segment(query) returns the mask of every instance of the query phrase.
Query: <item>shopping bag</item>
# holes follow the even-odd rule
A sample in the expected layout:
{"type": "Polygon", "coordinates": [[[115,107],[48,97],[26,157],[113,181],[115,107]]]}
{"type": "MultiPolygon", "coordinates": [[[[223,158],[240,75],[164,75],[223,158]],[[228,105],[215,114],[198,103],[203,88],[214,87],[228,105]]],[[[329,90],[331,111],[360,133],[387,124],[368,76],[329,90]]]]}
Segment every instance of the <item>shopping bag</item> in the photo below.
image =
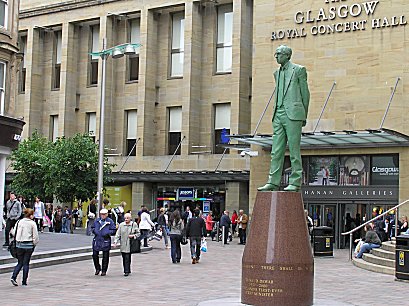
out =
{"type": "Polygon", "coordinates": [[[207,243],[205,239],[204,238],[201,242],[201,251],[203,252],[207,252],[207,243]]]}

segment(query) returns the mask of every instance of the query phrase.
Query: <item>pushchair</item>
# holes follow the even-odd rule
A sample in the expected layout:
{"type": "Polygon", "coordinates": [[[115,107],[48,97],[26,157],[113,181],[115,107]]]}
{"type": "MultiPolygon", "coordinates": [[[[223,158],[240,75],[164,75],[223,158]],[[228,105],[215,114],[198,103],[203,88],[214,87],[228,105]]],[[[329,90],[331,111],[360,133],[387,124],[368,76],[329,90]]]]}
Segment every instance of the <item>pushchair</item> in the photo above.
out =
{"type": "Polygon", "coordinates": [[[163,235],[161,226],[159,224],[155,223],[155,225],[151,231],[146,235],[144,237],[142,234],[139,238],[139,240],[144,240],[142,239],[147,238],[149,242],[150,241],[154,240],[159,241],[162,239],[162,235],[163,235]]]}

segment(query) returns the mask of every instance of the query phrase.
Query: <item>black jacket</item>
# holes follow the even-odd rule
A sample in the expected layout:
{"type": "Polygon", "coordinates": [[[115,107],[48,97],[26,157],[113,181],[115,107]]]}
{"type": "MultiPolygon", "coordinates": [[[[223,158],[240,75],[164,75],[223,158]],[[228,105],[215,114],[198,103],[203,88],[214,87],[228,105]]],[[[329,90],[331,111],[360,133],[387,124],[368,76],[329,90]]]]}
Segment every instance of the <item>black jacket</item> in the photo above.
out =
{"type": "Polygon", "coordinates": [[[231,223],[231,221],[229,217],[230,216],[228,216],[224,214],[223,214],[220,220],[220,227],[227,226],[225,227],[229,227],[231,223]]]}
{"type": "Polygon", "coordinates": [[[186,236],[189,237],[205,237],[206,233],[205,221],[202,218],[198,217],[194,217],[190,219],[187,225],[186,232],[186,236]]]}

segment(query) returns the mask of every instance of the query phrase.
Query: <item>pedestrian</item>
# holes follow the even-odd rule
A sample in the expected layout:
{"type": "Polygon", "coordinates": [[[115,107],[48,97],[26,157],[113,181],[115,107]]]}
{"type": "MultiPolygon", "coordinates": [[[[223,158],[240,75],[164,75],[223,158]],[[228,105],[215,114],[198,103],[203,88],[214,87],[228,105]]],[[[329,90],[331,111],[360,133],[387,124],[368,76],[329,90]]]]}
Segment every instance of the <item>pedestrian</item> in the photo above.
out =
{"type": "Polygon", "coordinates": [[[62,226],[62,233],[72,233],[71,231],[72,213],[71,209],[67,206],[66,205],[63,211],[62,226]]]}
{"type": "Polygon", "coordinates": [[[194,215],[188,222],[186,230],[186,234],[190,239],[190,243],[192,263],[193,264],[199,263],[201,252],[201,239],[206,236],[206,232],[205,221],[199,217],[201,211],[197,210],[194,210],[194,215]]]}
{"type": "Polygon", "coordinates": [[[236,210],[233,210],[233,213],[231,217],[232,231],[232,237],[235,234],[237,225],[237,220],[238,216],[236,210]]]}
{"type": "Polygon", "coordinates": [[[4,248],[7,248],[9,245],[9,237],[11,229],[13,228],[16,223],[20,218],[22,213],[22,210],[21,203],[17,200],[16,195],[13,191],[12,193],[11,191],[9,200],[7,201],[5,206],[4,207],[4,213],[6,217],[5,236],[5,242],[3,245],[4,248]]]}
{"type": "Polygon", "coordinates": [[[46,205],[45,214],[49,221],[49,232],[53,232],[54,230],[53,219],[53,205],[51,203],[47,203],[46,205]]]}
{"type": "Polygon", "coordinates": [[[62,229],[62,214],[63,214],[61,206],[57,206],[56,212],[55,210],[53,217],[54,223],[54,230],[56,233],[60,233],[62,229]]]}
{"type": "Polygon", "coordinates": [[[248,220],[249,219],[247,215],[246,214],[245,215],[243,210],[239,210],[238,220],[237,221],[238,225],[238,229],[240,241],[239,244],[241,244],[245,245],[246,243],[246,232],[248,220]]]}
{"type": "Polygon", "coordinates": [[[92,233],[94,234],[93,243],[93,261],[95,269],[95,275],[97,275],[101,272],[101,276],[105,276],[108,268],[109,260],[109,255],[111,248],[111,236],[115,235],[116,231],[115,223],[112,219],[108,218],[108,209],[101,209],[100,213],[100,217],[96,219],[92,227],[92,233]],[[99,260],[99,252],[102,251],[103,255],[102,264],[102,269],[99,260]]]}
{"type": "Polygon", "coordinates": [[[182,231],[184,228],[184,224],[182,219],[181,218],[179,210],[175,210],[171,215],[169,220],[170,230],[171,251],[171,255],[172,263],[180,263],[181,259],[181,249],[182,231]]]}
{"type": "Polygon", "coordinates": [[[167,231],[168,233],[168,228],[167,215],[165,215],[165,210],[162,206],[162,208],[160,208],[160,213],[157,220],[158,225],[161,227],[162,231],[162,235],[164,239],[165,244],[165,248],[167,249],[171,248],[168,245],[168,236],[167,231]]]}
{"type": "Polygon", "coordinates": [[[139,228],[136,222],[131,221],[133,216],[129,213],[124,214],[124,221],[120,223],[114,240],[114,246],[116,247],[119,241],[120,243],[120,249],[122,257],[123,263],[124,276],[128,276],[131,272],[131,252],[130,243],[131,245],[130,239],[137,239],[140,233],[139,228]]]}
{"type": "Polygon", "coordinates": [[[149,233],[155,225],[151,220],[150,216],[148,212],[148,209],[144,206],[142,209],[142,214],[141,212],[139,227],[141,234],[141,239],[143,238],[144,243],[143,247],[148,247],[148,241],[147,237],[149,233]]]}
{"type": "Polygon", "coordinates": [[[206,227],[207,235],[210,236],[211,236],[212,242],[214,239],[214,234],[213,227],[215,222],[213,220],[213,215],[212,211],[210,211],[207,216],[206,219],[206,227]]]}
{"type": "Polygon", "coordinates": [[[15,238],[17,250],[17,258],[18,262],[14,269],[11,279],[11,283],[15,286],[18,286],[17,279],[19,273],[23,268],[23,274],[22,285],[27,287],[27,282],[29,271],[29,264],[34,248],[39,242],[39,237],[36,223],[33,221],[34,217],[34,213],[33,209],[24,209],[24,218],[18,221],[16,227],[12,230],[12,234],[15,238]]]}
{"type": "Polygon", "coordinates": [[[72,224],[74,230],[76,229],[78,222],[79,216],[79,212],[78,207],[74,207],[74,209],[72,211],[72,222],[73,226],[72,224]]]}
{"type": "Polygon", "coordinates": [[[187,206],[185,211],[183,215],[183,220],[185,225],[187,225],[188,221],[192,218],[192,213],[189,206],[187,206]]]}
{"type": "Polygon", "coordinates": [[[45,206],[38,196],[36,198],[35,196],[34,211],[35,223],[36,221],[38,231],[42,231],[40,232],[43,233],[43,219],[45,215],[45,206]]]}
{"type": "Polygon", "coordinates": [[[369,223],[365,227],[366,234],[364,240],[363,238],[364,242],[361,246],[359,252],[355,257],[358,258],[362,258],[363,254],[363,253],[368,252],[374,248],[378,248],[380,247],[382,243],[378,236],[369,223]]]}
{"type": "Polygon", "coordinates": [[[220,220],[220,226],[222,229],[222,231],[224,234],[223,240],[224,244],[228,244],[228,238],[231,222],[230,218],[229,217],[229,211],[225,210],[220,220]]]}
{"type": "Polygon", "coordinates": [[[90,203],[87,208],[87,222],[86,235],[89,236],[93,233],[92,232],[91,228],[95,221],[97,209],[96,204],[97,202],[94,198],[90,203]]]}

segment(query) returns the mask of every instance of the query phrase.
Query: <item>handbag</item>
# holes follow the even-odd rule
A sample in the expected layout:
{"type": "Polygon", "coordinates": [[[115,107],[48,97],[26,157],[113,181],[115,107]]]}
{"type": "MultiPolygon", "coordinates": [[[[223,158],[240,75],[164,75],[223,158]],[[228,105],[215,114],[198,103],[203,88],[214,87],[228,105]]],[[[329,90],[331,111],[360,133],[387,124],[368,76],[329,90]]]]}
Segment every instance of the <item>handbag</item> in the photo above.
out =
{"type": "MultiPolygon", "coordinates": [[[[136,253],[140,253],[141,251],[141,243],[140,239],[134,238],[130,239],[130,253],[132,254],[136,253]]],[[[131,233],[133,228],[134,223],[132,224],[131,233]]]]}
{"type": "Polygon", "coordinates": [[[9,251],[11,255],[13,258],[17,258],[17,252],[16,239],[18,227],[19,220],[16,224],[16,228],[14,238],[11,242],[9,246],[9,251]]]}
{"type": "Polygon", "coordinates": [[[205,239],[202,239],[201,244],[201,251],[203,252],[207,252],[207,243],[205,239]]]}

